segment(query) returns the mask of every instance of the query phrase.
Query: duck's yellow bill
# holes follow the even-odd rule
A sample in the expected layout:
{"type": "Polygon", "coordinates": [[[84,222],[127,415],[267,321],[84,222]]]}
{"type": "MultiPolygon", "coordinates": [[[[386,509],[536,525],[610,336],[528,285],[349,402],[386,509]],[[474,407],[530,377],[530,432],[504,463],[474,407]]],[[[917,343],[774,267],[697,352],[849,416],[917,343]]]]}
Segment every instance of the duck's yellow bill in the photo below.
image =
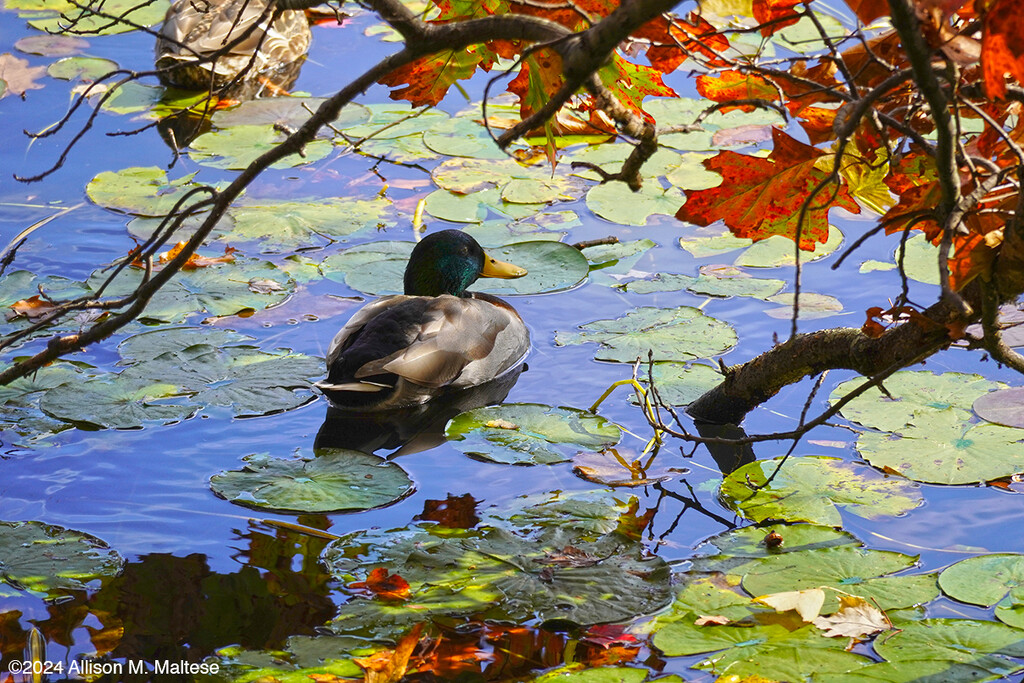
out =
{"type": "Polygon", "coordinates": [[[498,260],[485,253],[485,261],[481,276],[488,277],[506,279],[512,279],[521,277],[527,275],[527,270],[516,265],[498,260]]]}

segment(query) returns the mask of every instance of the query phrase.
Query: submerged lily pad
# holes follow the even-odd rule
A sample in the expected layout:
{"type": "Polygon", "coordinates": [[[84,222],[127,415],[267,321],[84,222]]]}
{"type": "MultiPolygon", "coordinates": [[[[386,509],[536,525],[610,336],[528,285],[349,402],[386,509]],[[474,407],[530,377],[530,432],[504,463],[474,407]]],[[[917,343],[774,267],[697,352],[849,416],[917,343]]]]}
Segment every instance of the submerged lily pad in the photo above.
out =
{"type": "MultiPolygon", "coordinates": [[[[655,363],[653,375],[655,387],[662,401],[669,405],[676,406],[688,405],[723,381],[723,376],[719,370],[703,364],[655,363]]],[[[631,394],[630,399],[634,404],[639,404],[637,397],[631,394]]],[[[647,382],[642,376],[640,382],[647,382]]],[[[648,366],[643,365],[645,373],[648,366]]]]}
{"type": "Polygon", "coordinates": [[[93,581],[118,574],[124,562],[120,555],[101,540],[88,534],[36,521],[14,522],[0,521],[0,582],[38,595],[51,596],[59,592],[87,590],[93,581]]]}
{"type": "Polygon", "coordinates": [[[763,488],[751,488],[764,484],[780,463],[780,458],[758,461],[744,465],[726,477],[722,484],[721,495],[726,505],[752,520],[781,519],[835,526],[841,526],[842,520],[838,508],[869,519],[906,513],[922,504],[923,499],[918,487],[903,480],[878,474],[870,468],[845,462],[838,458],[819,456],[789,457],[770,484],[763,488]]]}
{"type": "Polygon", "coordinates": [[[671,599],[670,572],[664,560],[645,552],[641,544],[612,533],[593,540],[580,539],[573,529],[556,527],[525,534],[500,528],[473,529],[456,533],[433,533],[437,529],[427,526],[402,530],[356,532],[331,543],[321,558],[332,574],[345,582],[361,579],[379,566],[399,575],[411,586],[409,599],[398,604],[355,597],[341,606],[330,628],[339,633],[362,631],[378,637],[392,637],[408,624],[434,617],[479,614],[486,618],[518,622],[556,619],[585,625],[630,619],[662,609],[671,599]]]}
{"type": "Polygon", "coordinates": [[[234,503],[261,509],[298,513],[316,513],[367,510],[392,504],[413,492],[412,481],[400,466],[373,455],[341,449],[319,449],[313,459],[282,459],[261,455],[246,456],[244,469],[226,471],[211,477],[210,486],[216,494],[234,503]]]}
{"type": "Polygon", "coordinates": [[[615,444],[621,437],[620,428],[604,418],[578,409],[534,404],[505,404],[498,406],[480,408],[458,415],[449,422],[446,428],[446,436],[454,446],[465,453],[498,463],[527,465],[565,462],[581,450],[597,451],[615,444]]]}
{"type": "Polygon", "coordinates": [[[664,291],[677,291],[684,288],[695,294],[707,296],[722,297],[742,296],[769,300],[785,286],[785,281],[777,279],[756,278],[732,266],[703,266],[698,277],[672,273],[656,273],[652,278],[632,281],[625,284],[625,290],[640,294],[664,291]]]}
{"type": "Polygon", "coordinates": [[[966,559],[947,567],[939,576],[939,586],[945,594],[959,601],[986,607],[996,605],[995,614],[996,618],[1012,626],[1024,629],[1024,555],[1004,553],[978,556],[966,559]]]}
{"type": "Polygon", "coordinates": [[[724,322],[706,315],[695,307],[681,306],[676,308],[639,307],[614,320],[599,320],[580,326],[581,332],[556,332],[555,343],[560,346],[597,342],[601,346],[595,353],[595,359],[632,363],[638,358],[646,361],[651,350],[656,361],[675,360],[679,361],[710,357],[721,354],[735,345],[737,338],[733,328],[724,322]]]}
{"type": "Polygon", "coordinates": [[[984,394],[974,401],[972,408],[982,418],[994,423],[1010,427],[1024,428],[1024,387],[1013,387],[984,394]]]}
{"type": "Polygon", "coordinates": [[[63,421],[92,428],[111,428],[130,429],[142,427],[146,422],[168,423],[183,420],[199,410],[199,406],[182,399],[184,392],[175,384],[140,377],[133,373],[122,373],[106,378],[97,378],[82,382],[64,384],[46,392],[40,401],[40,407],[46,414],[63,421]]]}

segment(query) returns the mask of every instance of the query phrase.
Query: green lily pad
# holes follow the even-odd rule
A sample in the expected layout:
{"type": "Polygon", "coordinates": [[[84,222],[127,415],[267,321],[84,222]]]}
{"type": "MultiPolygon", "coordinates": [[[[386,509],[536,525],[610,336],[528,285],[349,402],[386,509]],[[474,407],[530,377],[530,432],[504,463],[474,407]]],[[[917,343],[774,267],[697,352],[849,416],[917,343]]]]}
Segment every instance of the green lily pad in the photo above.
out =
{"type": "Polygon", "coordinates": [[[639,192],[634,192],[623,182],[610,182],[594,186],[587,192],[586,199],[587,207],[597,215],[613,223],[640,226],[647,225],[651,216],[656,215],[674,216],[684,202],[683,194],[674,186],[664,187],[657,179],[647,179],[639,192]]]}
{"type": "MultiPolygon", "coordinates": [[[[599,667],[580,670],[578,665],[569,665],[548,672],[535,679],[535,683],[642,683],[648,680],[648,672],[644,669],[617,667],[599,667]]],[[[671,676],[666,678],[658,677],[659,683],[671,683],[670,679],[676,679],[680,683],[684,683],[677,677],[671,676]]]]}
{"type": "MultiPolygon", "coordinates": [[[[800,294],[798,315],[800,319],[806,320],[830,317],[843,310],[841,302],[834,297],[810,292],[804,292],[800,294]]],[[[779,319],[790,319],[793,314],[793,303],[796,296],[792,293],[782,293],[767,297],[768,302],[785,304],[780,307],[766,310],[765,313],[771,317],[779,319]]]]}
{"type": "Polygon", "coordinates": [[[730,530],[712,537],[696,547],[693,568],[702,572],[727,572],[740,561],[775,556],[780,554],[843,546],[861,547],[862,543],[849,532],[829,526],[809,524],[788,524],[781,523],[764,526],[751,526],[730,530]],[[767,545],[766,537],[773,533],[782,539],[781,545],[767,545]]]}
{"type": "MultiPolygon", "coordinates": [[[[703,364],[655,363],[653,367],[654,385],[662,401],[673,406],[683,406],[688,405],[723,381],[723,376],[719,370],[703,364]]],[[[637,397],[631,394],[630,399],[634,404],[639,404],[637,397]]],[[[647,384],[646,379],[642,377],[640,381],[647,384]]]]}
{"type": "Polygon", "coordinates": [[[600,320],[580,326],[581,332],[556,332],[555,344],[561,346],[595,342],[601,345],[595,353],[595,359],[630,363],[640,358],[646,362],[649,350],[654,352],[654,360],[689,360],[714,356],[723,353],[735,345],[737,338],[731,325],[711,317],[692,307],[682,306],[675,308],[642,307],[634,309],[616,320],[600,320]]]}
{"type": "MultiPolygon", "coordinates": [[[[731,569],[730,573],[741,576],[743,589],[755,596],[827,586],[867,599],[883,610],[892,610],[926,603],[939,596],[935,574],[891,576],[896,573],[915,567],[919,558],[899,553],[846,546],[787,553],[754,560],[731,569]]],[[[827,614],[840,608],[835,592],[826,591],[826,600],[821,612],[827,614]]]]}
{"type": "Polygon", "coordinates": [[[52,596],[65,591],[82,591],[94,586],[92,582],[119,574],[124,562],[121,556],[100,539],[85,533],[36,521],[24,521],[18,522],[0,521],[0,582],[37,595],[52,596]]]}
{"type": "Polygon", "coordinates": [[[134,0],[108,0],[102,4],[103,17],[87,9],[83,9],[63,0],[5,0],[5,9],[18,10],[20,15],[32,18],[27,22],[31,27],[50,33],[60,33],[64,27],[72,24],[76,33],[80,35],[112,35],[136,30],[136,26],[151,27],[163,21],[170,3],[165,0],[160,0],[150,3],[139,3],[134,0]],[[111,21],[110,16],[120,17],[128,21],[111,21]]]}
{"type": "Polygon", "coordinates": [[[987,607],[996,605],[995,615],[1000,621],[1019,628],[1024,628],[1024,555],[1006,553],[979,556],[960,561],[945,569],[939,576],[939,586],[945,594],[959,601],[987,607]]]}
{"type": "Polygon", "coordinates": [[[696,258],[716,257],[722,254],[748,247],[752,244],[752,240],[734,237],[728,230],[713,225],[706,227],[691,226],[686,232],[693,233],[679,239],[679,246],[696,258]]]}
{"type": "Polygon", "coordinates": [[[168,328],[137,334],[127,338],[118,345],[118,351],[122,359],[121,364],[132,364],[151,361],[166,353],[174,353],[185,352],[198,345],[222,349],[229,346],[249,346],[256,342],[254,338],[228,329],[205,327],[168,328]]]}
{"type": "MultiPolygon", "coordinates": [[[[215,112],[212,118],[213,125],[219,128],[224,128],[242,125],[281,125],[293,129],[297,128],[307,121],[320,105],[324,102],[326,98],[302,97],[272,97],[245,101],[233,107],[215,112]]],[[[332,123],[335,128],[344,128],[366,122],[370,117],[370,110],[362,105],[349,103],[332,123]]]]}
{"type": "Polygon", "coordinates": [[[227,236],[234,240],[258,240],[266,246],[293,246],[340,238],[360,231],[379,230],[394,226],[396,221],[391,212],[391,201],[378,197],[373,199],[359,200],[351,198],[313,198],[302,200],[247,200],[237,203],[228,213],[234,224],[227,236]]]}
{"type": "Polygon", "coordinates": [[[1024,472],[1024,430],[989,424],[975,425],[965,422],[952,410],[919,415],[914,418],[914,423],[892,434],[863,433],[855,444],[859,453],[875,467],[886,468],[916,481],[945,484],[966,484],[992,480],[1024,472]]]}
{"type": "Polygon", "coordinates": [[[165,170],[155,167],[133,167],[114,172],[107,171],[99,173],[87,185],[86,192],[90,200],[102,207],[141,216],[162,216],[167,214],[182,197],[197,186],[192,181],[195,173],[173,180],[168,180],[165,170]]]}
{"type": "Polygon", "coordinates": [[[446,160],[432,171],[432,178],[439,187],[463,195],[495,188],[500,190],[503,201],[518,204],[544,204],[556,201],[576,198],[579,193],[578,181],[557,170],[553,176],[550,167],[526,166],[507,158],[498,161],[458,158],[446,160]]]}
{"type": "Polygon", "coordinates": [[[447,120],[424,132],[422,139],[426,147],[439,154],[449,157],[464,157],[477,159],[498,160],[507,159],[507,155],[488,134],[483,126],[470,118],[460,117],[447,120]]]}
{"type": "Polygon", "coordinates": [[[846,462],[838,458],[819,456],[789,457],[768,487],[756,489],[750,487],[763,484],[778,466],[780,458],[758,461],[744,465],[726,477],[721,486],[721,496],[728,507],[753,520],[780,519],[835,526],[842,525],[839,509],[870,519],[891,515],[901,515],[921,505],[924,500],[917,486],[903,480],[881,475],[866,467],[846,462]]]}
{"type": "Polygon", "coordinates": [[[656,242],[646,238],[622,242],[587,247],[581,251],[589,262],[592,271],[603,271],[607,273],[627,274],[643,256],[652,248],[657,246],[656,242]]]}
{"type": "Polygon", "coordinates": [[[423,134],[418,133],[395,138],[371,139],[363,141],[358,147],[358,151],[363,154],[379,157],[392,161],[412,164],[427,160],[431,160],[439,158],[438,154],[426,146],[423,141],[423,134]]]}
{"type": "Polygon", "coordinates": [[[446,436],[454,447],[470,455],[499,463],[524,465],[549,464],[568,461],[580,450],[598,451],[617,443],[621,437],[620,428],[604,418],[578,409],[534,404],[506,404],[498,406],[480,408],[458,415],[449,422],[446,428],[446,436]]]}
{"type": "MultiPolygon", "coordinates": [[[[16,380],[0,388],[0,431],[4,432],[5,440],[20,446],[37,448],[48,438],[71,427],[67,423],[44,416],[38,409],[39,401],[45,392],[62,384],[83,381],[83,372],[73,365],[61,362],[48,365],[38,369],[30,375],[16,380]]],[[[0,369],[7,369],[1,364],[0,369]]]]}
{"type": "Polygon", "coordinates": [[[140,377],[133,373],[121,373],[108,378],[97,378],[78,383],[64,384],[46,392],[40,401],[40,409],[48,415],[66,422],[91,428],[108,428],[131,429],[139,428],[148,422],[168,423],[184,420],[198,411],[199,407],[183,398],[184,392],[175,384],[140,377]]]}
{"type": "MultiPolygon", "coordinates": [[[[198,163],[216,168],[235,170],[243,170],[258,157],[280,144],[288,136],[271,125],[238,125],[223,130],[207,132],[193,140],[190,146],[190,157],[198,163]]],[[[303,155],[293,154],[273,164],[272,168],[290,168],[309,164],[324,158],[333,150],[333,144],[327,140],[313,140],[303,148],[303,155]]]]}
{"type": "Polygon", "coordinates": [[[887,660],[895,662],[929,660],[948,661],[970,664],[978,661],[987,655],[1001,655],[1018,658],[1024,656],[1024,641],[1020,630],[997,622],[979,621],[964,619],[927,619],[905,624],[900,631],[886,638],[876,640],[874,644],[876,652],[887,660]]]}
{"type": "MultiPolygon", "coordinates": [[[[89,42],[79,37],[67,35],[51,35],[31,35],[18,39],[14,44],[15,49],[23,53],[54,57],[78,54],[89,47],[89,42]]],[[[11,7],[6,2],[4,6],[11,7]]]]}
{"type": "Polygon", "coordinates": [[[371,115],[367,122],[347,127],[343,129],[347,137],[356,139],[370,136],[374,139],[392,139],[424,132],[448,119],[449,115],[435,108],[417,109],[405,103],[393,102],[364,105],[371,115]]]}
{"type": "Polygon", "coordinates": [[[246,683],[259,680],[272,681],[279,683],[308,683],[319,675],[328,681],[332,678],[357,678],[362,676],[363,670],[353,661],[354,657],[370,656],[384,647],[374,645],[363,639],[333,636],[292,636],[287,641],[283,650],[249,650],[236,646],[223,647],[203,662],[210,664],[216,663],[218,670],[215,675],[199,675],[194,679],[199,683],[246,683]]]}
{"type": "Polygon", "coordinates": [[[714,671],[718,676],[759,677],[780,681],[801,681],[812,675],[820,675],[827,680],[834,675],[856,670],[871,663],[869,658],[845,651],[846,642],[842,639],[823,637],[815,626],[808,625],[792,631],[779,624],[755,625],[745,628],[730,626],[697,626],[692,623],[677,622],[668,624],[654,634],[653,644],[668,656],[683,656],[716,652],[713,656],[698,661],[693,668],[714,671]]]}
{"type": "Polygon", "coordinates": [[[489,204],[500,201],[500,193],[494,189],[487,190],[481,193],[463,194],[454,193],[443,189],[439,189],[427,195],[424,207],[426,212],[436,218],[458,223],[478,223],[484,220],[489,212],[489,204]]]}
{"type": "Polygon", "coordinates": [[[93,57],[67,57],[50,64],[47,69],[47,74],[54,78],[62,80],[75,80],[94,81],[98,78],[118,68],[117,63],[110,60],[93,57]]]}
{"type": "MultiPolygon", "coordinates": [[[[722,147],[713,140],[714,133],[719,130],[733,128],[743,125],[774,125],[785,126],[786,122],[777,112],[765,109],[756,109],[751,112],[743,112],[736,110],[727,113],[717,112],[711,113],[700,122],[702,130],[689,133],[674,133],[659,136],[659,143],[671,148],[684,151],[717,151],[722,147]]],[[[656,119],[659,127],[694,124],[707,107],[707,101],[687,98],[662,98],[643,103],[645,111],[656,119]]]]}
{"type": "Polygon", "coordinates": [[[785,280],[756,278],[732,266],[703,266],[698,277],[669,273],[657,273],[652,278],[627,282],[624,287],[628,291],[640,294],[664,291],[677,291],[684,288],[698,295],[727,298],[735,296],[749,297],[770,300],[786,285],[785,280]]]}
{"type": "Polygon", "coordinates": [[[876,663],[844,674],[831,674],[811,679],[817,683],[978,683],[984,681],[1002,680],[1006,676],[1020,671],[1024,666],[1005,657],[990,655],[972,657],[969,662],[960,662],[947,659],[913,659],[902,661],[876,663]]]}
{"type": "MultiPolygon", "coordinates": [[[[875,386],[842,407],[840,414],[847,419],[867,427],[885,431],[898,431],[915,423],[918,417],[949,411],[958,419],[967,422],[971,417],[972,404],[981,397],[1006,385],[988,380],[980,375],[951,372],[936,374],[926,371],[898,371],[882,382],[888,394],[884,394],[875,386]]],[[[864,382],[863,377],[843,382],[833,391],[829,401],[833,404],[864,382]]]]}
{"type": "MultiPolygon", "coordinates": [[[[218,317],[252,313],[282,302],[294,286],[294,282],[282,271],[269,262],[256,259],[237,258],[231,262],[207,267],[181,271],[158,291],[147,306],[142,317],[146,319],[177,323],[196,312],[218,317]],[[250,286],[250,281],[262,282],[268,280],[275,282],[279,287],[269,289],[250,286]]],[[[104,296],[123,296],[132,292],[142,280],[143,272],[136,268],[126,268],[104,292],[104,296]]],[[[90,277],[89,283],[94,290],[110,275],[101,268],[90,277]]]]}
{"type": "MultiPolygon", "coordinates": [[[[755,267],[766,268],[785,267],[794,265],[796,261],[794,254],[794,242],[789,238],[777,235],[752,244],[734,260],[734,265],[744,267],[755,267]]],[[[807,263],[819,260],[831,254],[841,246],[844,238],[842,232],[834,226],[830,226],[828,237],[824,244],[818,243],[813,251],[809,252],[801,251],[800,258],[801,263],[807,263]]]]}
{"type": "Polygon", "coordinates": [[[313,459],[282,459],[261,455],[246,456],[244,469],[226,471],[211,477],[210,486],[217,495],[234,503],[259,509],[298,513],[315,513],[368,510],[392,504],[410,494],[414,488],[411,480],[401,467],[376,456],[342,449],[319,449],[313,459]]]}
{"type": "Polygon", "coordinates": [[[981,418],[994,423],[1010,427],[1024,428],[1024,387],[1013,387],[984,394],[974,401],[972,408],[981,418]]]}
{"type": "Polygon", "coordinates": [[[638,503],[638,498],[623,495],[607,490],[592,491],[566,491],[527,495],[518,497],[508,505],[487,511],[485,525],[498,526],[510,522],[519,529],[537,531],[556,526],[571,526],[577,534],[591,540],[618,529],[623,516],[630,513],[630,506],[638,503]]]}
{"type": "Polygon", "coordinates": [[[580,539],[573,529],[554,527],[535,534],[524,534],[502,528],[487,528],[434,534],[431,527],[413,527],[403,530],[354,532],[332,543],[320,558],[333,575],[346,582],[360,579],[379,566],[403,577],[410,586],[410,599],[399,604],[355,597],[341,607],[330,628],[339,633],[359,632],[378,637],[393,637],[411,623],[444,615],[482,614],[485,618],[518,622],[556,619],[581,624],[622,621],[659,610],[671,601],[670,572],[664,560],[646,553],[641,544],[612,533],[593,540],[580,539]]]}
{"type": "MultiPolygon", "coordinates": [[[[906,239],[903,263],[904,272],[908,278],[930,285],[938,285],[940,281],[938,266],[938,248],[934,245],[922,234],[918,234],[906,239]]],[[[894,252],[894,261],[899,264],[900,246],[897,246],[894,252]]]]}
{"type": "MultiPolygon", "coordinates": [[[[506,260],[527,269],[529,275],[512,280],[482,278],[471,286],[471,290],[496,294],[534,294],[571,288],[586,278],[588,268],[586,260],[577,249],[559,242],[547,240],[516,242],[505,247],[488,249],[489,254],[501,260],[506,260]]],[[[360,248],[353,248],[325,260],[323,266],[326,278],[335,279],[344,271],[344,282],[353,289],[370,295],[400,294],[404,289],[403,281],[406,265],[414,243],[386,242],[360,248]]]]}
{"type": "Polygon", "coordinates": [[[559,241],[567,235],[564,231],[580,225],[579,217],[574,211],[559,211],[536,214],[528,219],[510,221],[501,219],[496,219],[465,226],[462,230],[472,236],[486,249],[518,242],[542,240],[551,241],[559,241]]]}

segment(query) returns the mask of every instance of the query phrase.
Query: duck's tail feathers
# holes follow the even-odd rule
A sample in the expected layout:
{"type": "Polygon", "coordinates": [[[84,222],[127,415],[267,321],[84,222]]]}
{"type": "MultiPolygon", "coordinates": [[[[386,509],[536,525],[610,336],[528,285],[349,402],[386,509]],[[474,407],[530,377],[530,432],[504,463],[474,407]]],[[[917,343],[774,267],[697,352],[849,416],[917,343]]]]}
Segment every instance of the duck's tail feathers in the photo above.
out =
{"type": "Polygon", "coordinates": [[[313,385],[322,391],[358,392],[365,393],[378,392],[393,388],[392,385],[368,381],[350,382],[338,384],[320,381],[313,385]]]}

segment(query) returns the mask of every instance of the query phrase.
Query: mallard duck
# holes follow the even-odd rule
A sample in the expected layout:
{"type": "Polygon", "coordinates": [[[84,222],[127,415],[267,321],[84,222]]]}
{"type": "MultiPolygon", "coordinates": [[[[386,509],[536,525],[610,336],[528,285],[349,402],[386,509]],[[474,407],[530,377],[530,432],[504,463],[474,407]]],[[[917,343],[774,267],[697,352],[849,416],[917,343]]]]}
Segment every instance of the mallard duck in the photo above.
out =
{"type": "Polygon", "coordinates": [[[361,308],[335,336],[326,355],[328,377],[317,385],[336,407],[359,410],[383,410],[420,404],[451,390],[464,389],[486,383],[518,367],[530,347],[529,331],[514,308],[497,297],[465,290],[480,277],[517,278],[527,274],[523,268],[491,258],[470,235],[457,230],[444,230],[425,237],[412,251],[404,275],[404,294],[381,298],[361,308]]]}
{"type": "Polygon", "coordinates": [[[262,79],[280,89],[287,89],[294,80],[311,42],[311,32],[305,14],[299,10],[285,10],[271,23],[272,13],[266,11],[269,0],[176,0],[168,10],[156,44],[156,65],[160,70],[160,79],[167,85],[196,90],[219,89],[228,84],[244,70],[249,69],[230,93],[237,97],[237,91],[262,79]],[[221,51],[245,33],[244,39],[213,61],[197,61],[221,51]],[[263,20],[254,30],[252,26],[264,16],[263,20]]]}

